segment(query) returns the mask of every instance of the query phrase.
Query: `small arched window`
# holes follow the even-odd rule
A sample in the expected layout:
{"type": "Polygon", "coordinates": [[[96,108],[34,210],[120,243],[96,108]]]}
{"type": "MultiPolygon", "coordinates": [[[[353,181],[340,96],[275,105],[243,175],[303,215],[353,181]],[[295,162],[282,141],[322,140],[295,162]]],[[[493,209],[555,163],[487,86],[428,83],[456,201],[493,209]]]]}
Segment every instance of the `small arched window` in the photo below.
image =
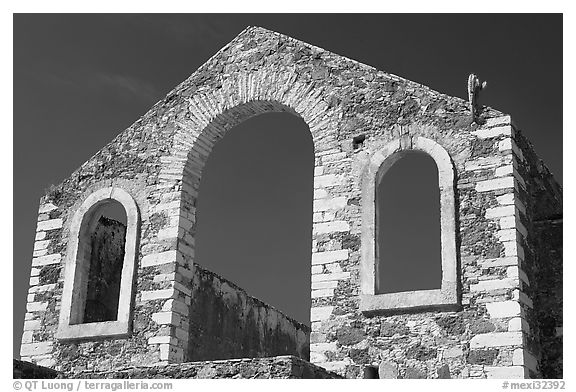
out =
{"type": "Polygon", "coordinates": [[[382,167],[377,175],[376,194],[376,294],[381,294],[441,288],[442,273],[440,235],[440,194],[438,186],[438,171],[434,160],[426,153],[416,150],[406,150],[397,153],[400,158],[390,167],[382,167]]]}
{"type": "Polygon", "coordinates": [[[61,310],[57,338],[68,339],[110,336],[124,336],[129,334],[134,271],[138,236],[139,213],[135,200],[125,191],[115,186],[98,190],[88,196],[73,216],[70,227],[69,251],[67,255],[61,310]]]}
{"type": "Polygon", "coordinates": [[[454,183],[453,165],[447,152],[434,141],[420,136],[409,139],[397,139],[389,143],[372,155],[362,177],[362,238],[361,261],[361,293],[360,308],[366,313],[433,307],[451,307],[458,304],[457,291],[457,270],[454,183]]]}

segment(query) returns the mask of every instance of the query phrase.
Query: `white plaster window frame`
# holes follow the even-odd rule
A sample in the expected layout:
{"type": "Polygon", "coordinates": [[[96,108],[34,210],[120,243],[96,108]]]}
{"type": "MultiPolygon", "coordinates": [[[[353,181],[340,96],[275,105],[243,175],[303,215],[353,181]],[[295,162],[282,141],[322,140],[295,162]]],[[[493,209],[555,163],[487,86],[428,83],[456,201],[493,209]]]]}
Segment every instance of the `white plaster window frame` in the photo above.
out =
{"type": "Polygon", "coordinates": [[[138,235],[140,215],[136,202],[128,192],[118,187],[108,187],[96,191],[89,195],[74,214],[70,226],[69,249],[65,265],[64,284],[59,320],[59,325],[56,338],[62,340],[113,337],[126,337],[130,335],[133,297],[133,286],[138,240],[138,235]],[[117,318],[113,321],[82,323],[85,306],[91,244],[86,238],[93,228],[88,226],[92,221],[95,213],[102,205],[112,201],[118,202],[125,208],[127,223],[125,242],[125,250],[121,278],[117,318]]]}
{"type": "Polygon", "coordinates": [[[385,312],[393,312],[423,310],[435,308],[454,308],[459,306],[457,278],[457,264],[454,175],[454,167],[448,152],[436,142],[430,139],[416,136],[412,137],[407,136],[391,141],[372,155],[362,173],[362,205],[360,286],[360,310],[366,314],[385,312]],[[377,266],[377,239],[376,214],[377,208],[376,189],[381,179],[389,168],[404,155],[405,151],[421,151],[427,153],[437,164],[440,195],[441,253],[442,276],[440,289],[431,289],[379,294],[376,294],[377,266]]]}

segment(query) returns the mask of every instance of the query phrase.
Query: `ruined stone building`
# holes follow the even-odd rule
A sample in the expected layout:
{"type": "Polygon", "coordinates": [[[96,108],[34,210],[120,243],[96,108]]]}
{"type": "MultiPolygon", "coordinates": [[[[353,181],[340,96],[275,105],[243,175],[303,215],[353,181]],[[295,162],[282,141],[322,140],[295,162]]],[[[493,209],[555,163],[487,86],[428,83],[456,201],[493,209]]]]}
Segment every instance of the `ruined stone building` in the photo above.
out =
{"type": "MultiPolygon", "coordinates": [[[[483,106],[472,116],[469,103],[275,32],[253,27],[246,29],[133,124],[41,199],[21,350],[22,360],[55,370],[65,377],[130,377],[451,378],[562,378],[562,190],[509,115],[483,106]],[[195,262],[196,203],[203,167],[213,147],[231,128],[249,118],[267,112],[288,112],[305,120],[313,139],[315,159],[311,269],[311,328],[295,321],[195,262]],[[416,151],[431,158],[437,167],[440,216],[441,263],[435,268],[439,279],[432,287],[390,291],[381,279],[386,251],[378,245],[379,213],[377,185],[386,180],[387,170],[416,151]]],[[[21,376],[35,366],[18,361],[21,376]]]]}

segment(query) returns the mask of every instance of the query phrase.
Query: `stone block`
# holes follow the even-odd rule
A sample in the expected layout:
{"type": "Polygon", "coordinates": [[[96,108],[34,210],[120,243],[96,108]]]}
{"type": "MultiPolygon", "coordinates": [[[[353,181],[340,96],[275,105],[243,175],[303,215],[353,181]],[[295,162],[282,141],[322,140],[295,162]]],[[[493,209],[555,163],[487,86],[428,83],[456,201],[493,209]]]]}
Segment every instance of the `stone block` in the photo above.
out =
{"type": "Polygon", "coordinates": [[[322,273],[323,269],[322,265],[313,265],[311,268],[311,274],[318,274],[322,273]]]}
{"type": "Polygon", "coordinates": [[[34,242],[34,250],[43,250],[47,248],[50,242],[49,240],[39,240],[34,242]]]}
{"type": "Polygon", "coordinates": [[[380,379],[397,379],[399,374],[398,368],[396,364],[392,362],[384,360],[382,360],[379,365],[378,368],[378,375],[380,379]]]}
{"type": "Polygon", "coordinates": [[[176,337],[180,343],[183,342],[187,342],[189,339],[189,333],[188,331],[181,328],[175,328],[175,333],[176,337]]]}
{"type": "Polygon", "coordinates": [[[174,250],[170,250],[172,251],[167,251],[159,253],[151,254],[143,257],[141,261],[141,268],[145,268],[169,263],[173,263],[177,262],[177,259],[182,257],[180,256],[178,251],[174,250]]]}
{"type": "Polygon", "coordinates": [[[350,226],[348,222],[344,221],[332,221],[334,222],[318,223],[313,224],[313,234],[321,234],[339,232],[346,232],[350,230],[350,226]]]}
{"type": "Polygon", "coordinates": [[[500,125],[495,127],[489,128],[481,128],[475,131],[471,132],[472,134],[481,139],[503,136],[513,137],[514,135],[513,127],[510,125],[500,125]]]}
{"type": "Polygon", "coordinates": [[[36,267],[54,264],[58,264],[60,263],[62,258],[61,254],[57,253],[56,254],[52,254],[40,257],[34,258],[32,260],[32,267],[36,267]]]}
{"type": "Polygon", "coordinates": [[[492,208],[487,209],[486,212],[485,216],[487,219],[491,219],[503,217],[508,216],[514,216],[515,214],[515,210],[516,210],[514,205],[509,205],[507,206],[503,206],[492,208]]]}
{"type": "Polygon", "coordinates": [[[523,341],[522,336],[522,332],[518,332],[497,332],[481,334],[474,336],[470,341],[470,349],[482,348],[486,348],[507,346],[522,345],[523,341]]]}
{"type": "Polygon", "coordinates": [[[54,210],[58,208],[57,206],[51,203],[48,203],[40,205],[38,212],[40,214],[48,213],[49,212],[54,210]]]}
{"type": "Polygon", "coordinates": [[[177,344],[177,340],[175,337],[169,336],[156,336],[148,339],[148,344],[177,344]]]}
{"type": "Polygon", "coordinates": [[[186,304],[179,300],[175,299],[168,299],[165,303],[162,308],[162,311],[174,311],[184,316],[187,316],[189,312],[189,308],[186,304]]]}
{"type": "Polygon", "coordinates": [[[442,351],[442,358],[452,358],[459,357],[463,355],[463,351],[461,347],[451,347],[453,348],[448,348],[442,351]]]}
{"type": "Polygon", "coordinates": [[[341,273],[321,274],[312,275],[312,283],[317,282],[331,281],[335,281],[349,278],[351,273],[347,272],[339,272],[341,273]]]}
{"type": "Polygon", "coordinates": [[[483,128],[489,128],[497,126],[511,125],[512,124],[510,115],[505,115],[503,116],[495,117],[486,119],[486,121],[483,125],[483,128]]]}
{"type": "Polygon", "coordinates": [[[334,308],[334,306],[324,306],[320,307],[312,307],[311,310],[311,322],[327,320],[331,315],[334,308]]]}
{"type": "Polygon", "coordinates": [[[337,210],[342,208],[347,205],[347,197],[336,197],[334,198],[330,198],[320,199],[314,200],[313,205],[313,212],[322,212],[332,210],[337,210]]]}
{"type": "Polygon", "coordinates": [[[161,325],[173,325],[178,326],[180,323],[180,317],[177,313],[171,312],[158,312],[152,314],[152,320],[158,324],[161,325]]]}
{"type": "Polygon", "coordinates": [[[325,189],[321,188],[319,189],[314,189],[313,194],[313,196],[314,200],[318,199],[322,199],[328,197],[328,193],[325,189]]]}
{"type": "Polygon", "coordinates": [[[538,362],[536,358],[526,350],[521,348],[519,348],[514,350],[512,357],[512,364],[516,366],[524,366],[534,371],[538,368],[538,362]]]}
{"type": "Polygon", "coordinates": [[[315,253],[312,254],[312,264],[314,265],[321,264],[325,264],[339,261],[343,261],[348,260],[349,256],[349,249],[344,249],[342,250],[327,251],[315,253]]]}
{"type": "Polygon", "coordinates": [[[33,256],[34,258],[44,256],[48,254],[48,249],[44,249],[40,250],[37,250],[33,251],[33,256]]]}
{"type": "Polygon", "coordinates": [[[486,303],[486,307],[489,314],[491,318],[503,318],[521,316],[521,309],[520,304],[516,301],[503,301],[501,302],[494,302],[486,303]]]}
{"type": "Polygon", "coordinates": [[[48,354],[52,353],[53,343],[51,342],[37,342],[33,343],[21,344],[20,356],[36,356],[48,354]]]}
{"type": "Polygon", "coordinates": [[[321,362],[325,362],[327,361],[327,357],[323,353],[317,352],[312,352],[311,350],[310,355],[310,362],[316,364],[321,362]]]}
{"type": "Polygon", "coordinates": [[[155,300],[162,299],[174,298],[176,295],[176,293],[174,289],[162,289],[164,290],[142,291],[141,294],[141,299],[140,299],[142,302],[155,300]]]}
{"type": "Polygon", "coordinates": [[[496,198],[499,204],[502,205],[507,205],[514,204],[515,202],[515,194],[513,193],[507,193],[507,194],[500,196],[499,196],[496,198]]]}
{"type": "Polygon", "coordinates": [[[524,367],[520,366],[503,366],[499,367],[495,366],[485,366],[484,370],[488,379],[521,379],[525,377],[524,367]]]}
{"type": "Polygon", "coordinates": [[[506,266],[516,266],[520,263],[517,257],[503,257],[501,258],[496,258],[486,259],[482,261],[480,261],[480,265],[484,268],[488,268],[506,266]]]}
{"type": "Polygon", "coordinates": [[[523,260],[524,260],[524,251],[522,246],[518,244],[519,243],[515,240],[511,241],[507,241],[503,242],[504,248],[504,255],[507,257],[517,257],[523,260]]]}
{"type": "Polygon", "coordinates": [[[346,182],[345,181],[341,176],[333,174],[325,174],[327,175],[315,176],[314,179],[314,188],[322,188],[335,186],[342,185],[346,182]]]}
{"type": "Polygon", "coordinates": [[[340,161],[346,159],[347,153],[345,152],[340,152],[331,154],[323,155],[322,158],[322,163],[331,163],[340,161]]]}
{"type": "Polygon", "coordinates": [[[63,220],[60,218],[56,219],[53,219],[47,220],[40,222],[38,222],[36,232],[46,231],[58,229],[63,227],[63,220]]]}
{"type": "Polygon", "coordinates": [[[498,145],[499,151],[503,152],[505,151],[512,150],[521,161],[524,161],[524,157],[522,152],[518,147],[514,140],[511,138],[506,138],[499,142],[498,145]]]}
{"type": "Polygon", "coordinates": [[[515,288],[519,286],[519,279],[503,278],[504,279],[482,280],[475,284],[470,284],[470,291],[474,292],[485,291],[489,291],[505,289],[515,288]]]}
{"type": "Polygon", "coordinates": [[[47,302],[31,302],[33,303],[28,303],[26,306],[26,310],[29,312],[41,312],[46,311],[48,304],[47,302]]]}
{"type": "Polygon", "coordinates": [[[327,264],[325,264],[324,265],[324,267],[331,273],[338,273],[343,272],[343,271],[339,263],[338,262],[327,264]]]}
{"type": "Polygon", "coordinates": [[[486,192],[510,188],[516,188],[515,182],[515,178],[511,176],[509,177],[505,177],[488,180],[480,181],[477,183],[475,188],[477,192],[486,192]]]}
{"type": "Polygon", "coordinates": [[[515,170],[513,165],[507,165],[496,168],[494,175],[497,177],[501,177],[512,176],[515,170]]]}
{"type": "Polygon", "coordinates": [[[523,224],[521,222],[517,215],[514,216],[500,217],[499,224],[501,229],[506,229],[515,228],[525,237],[527,237],[527,231],[523,224]]]}
{"type": "Polygon", "coordinates": [[[314,290],[314,288],[311,292],[311,298],[321,298],[332,297],[334,294],[334,289],[328,288],[326,289],[322,289],[314,290]]]}
{"type": "Polygon", "coordinates": [[[333,281],[328,281],[312,282],[311,287],[313,290],[324,289],[333,289],[337,287],[338,283],[339,282],[335,280],[333,281]]]}
{"type": "Polygon", "coordinates": [[[168,282],[176,280],[176,272],[170,272],[172,273],[159,274],[155,275],[153,279],[154,284],[155,283],[168,282]]]}
{"type": "Polygon", "coordinates": [[[506,276],[509,278],[519,278],[519,268],[516,264],[516,266],[510,266],[507,268],[506,269],[506,276]]]}
{"type": "Polygon", "coordinates": [[[29,290],[29,292],[41,292],[52,291],[56,288],[56,284],[54,282],[53,284],[49,284],[36,286],[32,288],[32,286],[29,290]]]}
{"type": "Polygon", "coordinates": [[[475,160],[467,161],[465,164],[465,170],[468,171],[484,170],[491,169],[507,164],[513,163],[511,157],[501,156],[495,156],[493,157],[479,158],[475,160]]]}
{"type": "Polygon", "coordinates": [[[184,234],[183,233],[183,229],[177,226],[173,226],[175,227],[170,227],[164,228],[158,231],[157,238],[160,240],[169,240],[178,238],[180,233],[184,234]]]}
{"type": "Polygon", "coordinates": [[[57,363],[56,359],[51,356],[46,357],[41,359],[37,359],[36,362],[37,365],[49,368],[54,368],[54,367],[57,363]]]}
{"type": "Polygon", "coordinates": [[[30,343],[33,341],[33,337],[34,331],[30,330],[23,332],[21,342],[24,343],[30,343]]]}
{"type": "Polygon", "coordinates": [[[182,283],[175,281],[172,284],[174,288],[175,289],[186,296],[191,296],[192,292],[190,288],[186,286],[185,287],[182,283]]]}
{"type": "Polygon", "coordinates": [[[508,323],[508,331],[523,331],[527,333],[529,333],[530,330],[529,325],[527,321],[521,317],[515,317],[511,319],[510,319],[508,323]]]}
{"type": "Polygon", "coordinates": [[[517,236],[517,231],[514,227],[510,229],[498,230],[500,231],[496,232],[496,236],[498,237],[501,242],[510,241],[517,241],[518,237],[517,236]]]}
{"type": "Polygon", "coordinates": [[[334,342],[324,343],[316,343],[310,344],[310,351],[313,352],[321,352],[323,353],[329,351],[335,351],[337,350],[337,346],[335,340],[334,342]]]}

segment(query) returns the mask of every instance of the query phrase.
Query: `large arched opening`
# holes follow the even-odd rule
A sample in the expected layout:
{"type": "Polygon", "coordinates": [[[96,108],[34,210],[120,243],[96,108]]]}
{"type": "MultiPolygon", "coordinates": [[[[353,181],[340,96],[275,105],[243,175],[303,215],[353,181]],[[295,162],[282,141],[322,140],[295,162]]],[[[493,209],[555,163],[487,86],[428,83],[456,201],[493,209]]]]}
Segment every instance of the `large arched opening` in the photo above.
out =
{"type": "Polygon", "coordinates": [[[207,160],[202,172],[196,208],[195,262],[235,283],[251,295],[273,306],[295,320],[310,325],[310,265],[312,234],[312,216],[314,149],[312,138],[308,126],[301,118],[289,113],[265,113],[251,118],[228,130],[225,137],[216,143],[207,160]]]}

